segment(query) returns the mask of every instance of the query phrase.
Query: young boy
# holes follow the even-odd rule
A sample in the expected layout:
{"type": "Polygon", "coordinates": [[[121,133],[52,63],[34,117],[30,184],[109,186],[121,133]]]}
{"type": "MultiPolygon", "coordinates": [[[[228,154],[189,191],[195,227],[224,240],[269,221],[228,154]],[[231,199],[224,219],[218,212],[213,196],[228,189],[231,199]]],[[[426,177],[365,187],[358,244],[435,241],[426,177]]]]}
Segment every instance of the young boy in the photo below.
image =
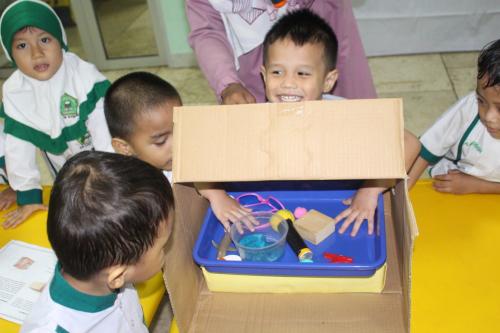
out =
{"type": "Polygon", "coordinates": [[[111,141],[103,113],[103,97],[110,83],[93,65],[83,61],[74,54],[67,52],[66,36],[61,22],[53,10],[44,1],[34,0],[23,0],[14,2],[5,9],[0,19],[0,30],[1,42],[5,55],[18,68],[3,85],[3,103],[0,113],[5,122],[5,162],[9,184],[17,193],[18,209],[6,215],[5,228],[13,227],[24,221],[34,211],[46,208],[42,204],[40,173],[36,164],[36,152],[37,148],[43,152],[54,174],[58,171],[67,159],[80,151],[94,149],[112,152],[111,141]]]}
{"type": "Polygon", "coordinates": [[[21,332],[149,332],[143,321],[143,313],[133,283],[145,281],[161,270],[164,260],[164,248],[172,229],[174,201],[170,185],[161,172],[152,166],[136,158],[113,153],[84,151],[69,159],[57,175],[51,195],[49,206],[47,226],[48,237],[58,259],[54,275],[49,285],[44,290],[21,328],[21,332]]]}
{"type": "MultiPolygon", "coordinates": [[[[181,99],[175,88],[167,82],[154,74],[143,72],[134,72],[121,77],[112,84],[105,97],[105,114],[115,151],[122,154],[135,156],[164,171],[167,177],[171,182],[172,156],[173,114],[173,108],[182,105],[181,99]]],[[[218,189],[211,186],[203,187],[197,184],[200,194],[209,200],[215,215],[227,230],[231,223],[244,222],[250,229],[258,222],[249,215],[249,210],[242,207],[222,189],[218,189]]]]}
{"type": "Polygon", "coordinates": [[[500,40],[496,40],[485,47],[481,52],[478,58],[477,89],[461,99],[437,120],[420,138],[422,145],[420,155],[410,171],[411,186],[429,165],[433,165],[429,171],[434,180],[433,187],[440,192],[460,194],[473,193],[500,193],[500,40]]]}
{"type": "MultiPolygon", "coordinates": [[[[261,70],[266,88],[266,95],[269,102],[294,102],[325,99],[340,99],[328,94],[336,83],[338,75],[336,68],[337,48],[337,38],[329,25],[317,15],[306,9],[302,9],[283,16],[269,31],[264,41],[264,64],[261,70]]],[[[378,195],[386,188],[381,184],[366,182],[353,198],[344,202],[350,206],[335,218],[336,222],[346,218],[339,230],[340,234],[344,232],[354,222],[351,235],[355,236],[364,220],[368,220],[368,233],[373,234],[373,219],[377,203],[378,195]]],[[[405,130],[406,165],[410,166],[418,154],[419,146],[418,141],[414,135],[405,130]]]]}

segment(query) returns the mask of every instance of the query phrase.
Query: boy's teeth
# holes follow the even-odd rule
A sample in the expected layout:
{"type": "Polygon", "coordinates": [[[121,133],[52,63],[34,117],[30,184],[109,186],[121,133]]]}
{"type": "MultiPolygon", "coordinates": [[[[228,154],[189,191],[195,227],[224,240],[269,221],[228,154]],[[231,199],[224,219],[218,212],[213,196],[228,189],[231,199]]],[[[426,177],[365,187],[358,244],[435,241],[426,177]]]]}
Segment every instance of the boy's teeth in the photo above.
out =
{"type": "Polygon", "coordinates": [[[300,96],[292,95],[281,95],[280,98],[282,102],[297,102],[301,100],[301,98],[300,96]]]}

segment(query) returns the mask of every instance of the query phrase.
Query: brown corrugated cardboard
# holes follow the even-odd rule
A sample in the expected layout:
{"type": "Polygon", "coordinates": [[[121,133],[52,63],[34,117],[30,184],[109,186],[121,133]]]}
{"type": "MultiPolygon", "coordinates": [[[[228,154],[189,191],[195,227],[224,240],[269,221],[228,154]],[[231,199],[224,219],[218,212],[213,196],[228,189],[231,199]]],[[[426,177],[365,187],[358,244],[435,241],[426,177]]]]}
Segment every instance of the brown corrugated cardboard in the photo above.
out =
{"type": "Polygon", "coordinates": [[[203,106],[183,107],[174,114],[174,149],[173,170],[175,182],[198,181],[304,180],[317,179],[388,179],[405,177],[403,150],[403,125],[400,100],[396,99],[375,100],[315,101],[302,103],[264,104],[233,106],[203,106]],[[327,104],[335,104],[335,110],[325,110],[327,104]]]}
{"type": "Polygon", "coordinates": [[[174,172],[176,204],[176,219],[173,233],[169,243],[165,267],[165,279],[180,332],[249,332],[409,332],[409,301],[411,257],[414,238],[417,232],[404,181],[403,136],[402,105],[399,99],[381,100],[325,101],[290,104],[261,104],[236,106],[184,107],[174,109],[174,172]],[[310,180],[316,179],[397,179],[397,184],[391,194],[386,194],[387,256],[387,275],[386,286],[381,294],[264,294],[221,293],[208,291],[200,269],[193,261],[191,254],[207,204],[187,182],[197,181],[310,180]]]}

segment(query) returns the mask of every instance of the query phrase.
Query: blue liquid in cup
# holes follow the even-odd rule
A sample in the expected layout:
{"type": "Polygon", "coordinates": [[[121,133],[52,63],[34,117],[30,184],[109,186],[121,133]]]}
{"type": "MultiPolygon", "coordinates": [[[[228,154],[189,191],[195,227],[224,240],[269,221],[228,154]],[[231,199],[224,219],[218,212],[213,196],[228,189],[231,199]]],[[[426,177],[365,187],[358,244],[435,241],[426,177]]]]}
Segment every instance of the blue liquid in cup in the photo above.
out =
{"type": "Polygon", "coordinates": [[[281,257],[283,253],[283,247],[278,247],[272,248],[262,251],[252,251],[252,249],[258,250],[271,245],[275,244],[278,240],[265,234],[257,232],[255,232],[243,236],[239,241],[240,244],[250,249],[245,252],[245,260],[252,261],[259,261],[270,262],[275,261],[281,257]]]}

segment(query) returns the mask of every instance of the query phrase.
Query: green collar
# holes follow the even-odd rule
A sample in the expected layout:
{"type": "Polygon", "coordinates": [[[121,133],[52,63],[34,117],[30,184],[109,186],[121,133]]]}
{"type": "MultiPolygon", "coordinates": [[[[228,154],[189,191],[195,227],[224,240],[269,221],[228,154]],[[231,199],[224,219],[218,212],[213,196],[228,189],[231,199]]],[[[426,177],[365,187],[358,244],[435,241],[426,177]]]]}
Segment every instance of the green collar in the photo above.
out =
{"type": "Polygon", "coordinates": [[[83,293],[72,287],[62,276],[60,263],[57,263],[54,275],[49,288],[50,296],[54,302],[69,308],[76,310],[90,313],[94,313],[102,311],[114,305],[117,295],[115,292],[104,296],[96,296],[83,293]]]}

